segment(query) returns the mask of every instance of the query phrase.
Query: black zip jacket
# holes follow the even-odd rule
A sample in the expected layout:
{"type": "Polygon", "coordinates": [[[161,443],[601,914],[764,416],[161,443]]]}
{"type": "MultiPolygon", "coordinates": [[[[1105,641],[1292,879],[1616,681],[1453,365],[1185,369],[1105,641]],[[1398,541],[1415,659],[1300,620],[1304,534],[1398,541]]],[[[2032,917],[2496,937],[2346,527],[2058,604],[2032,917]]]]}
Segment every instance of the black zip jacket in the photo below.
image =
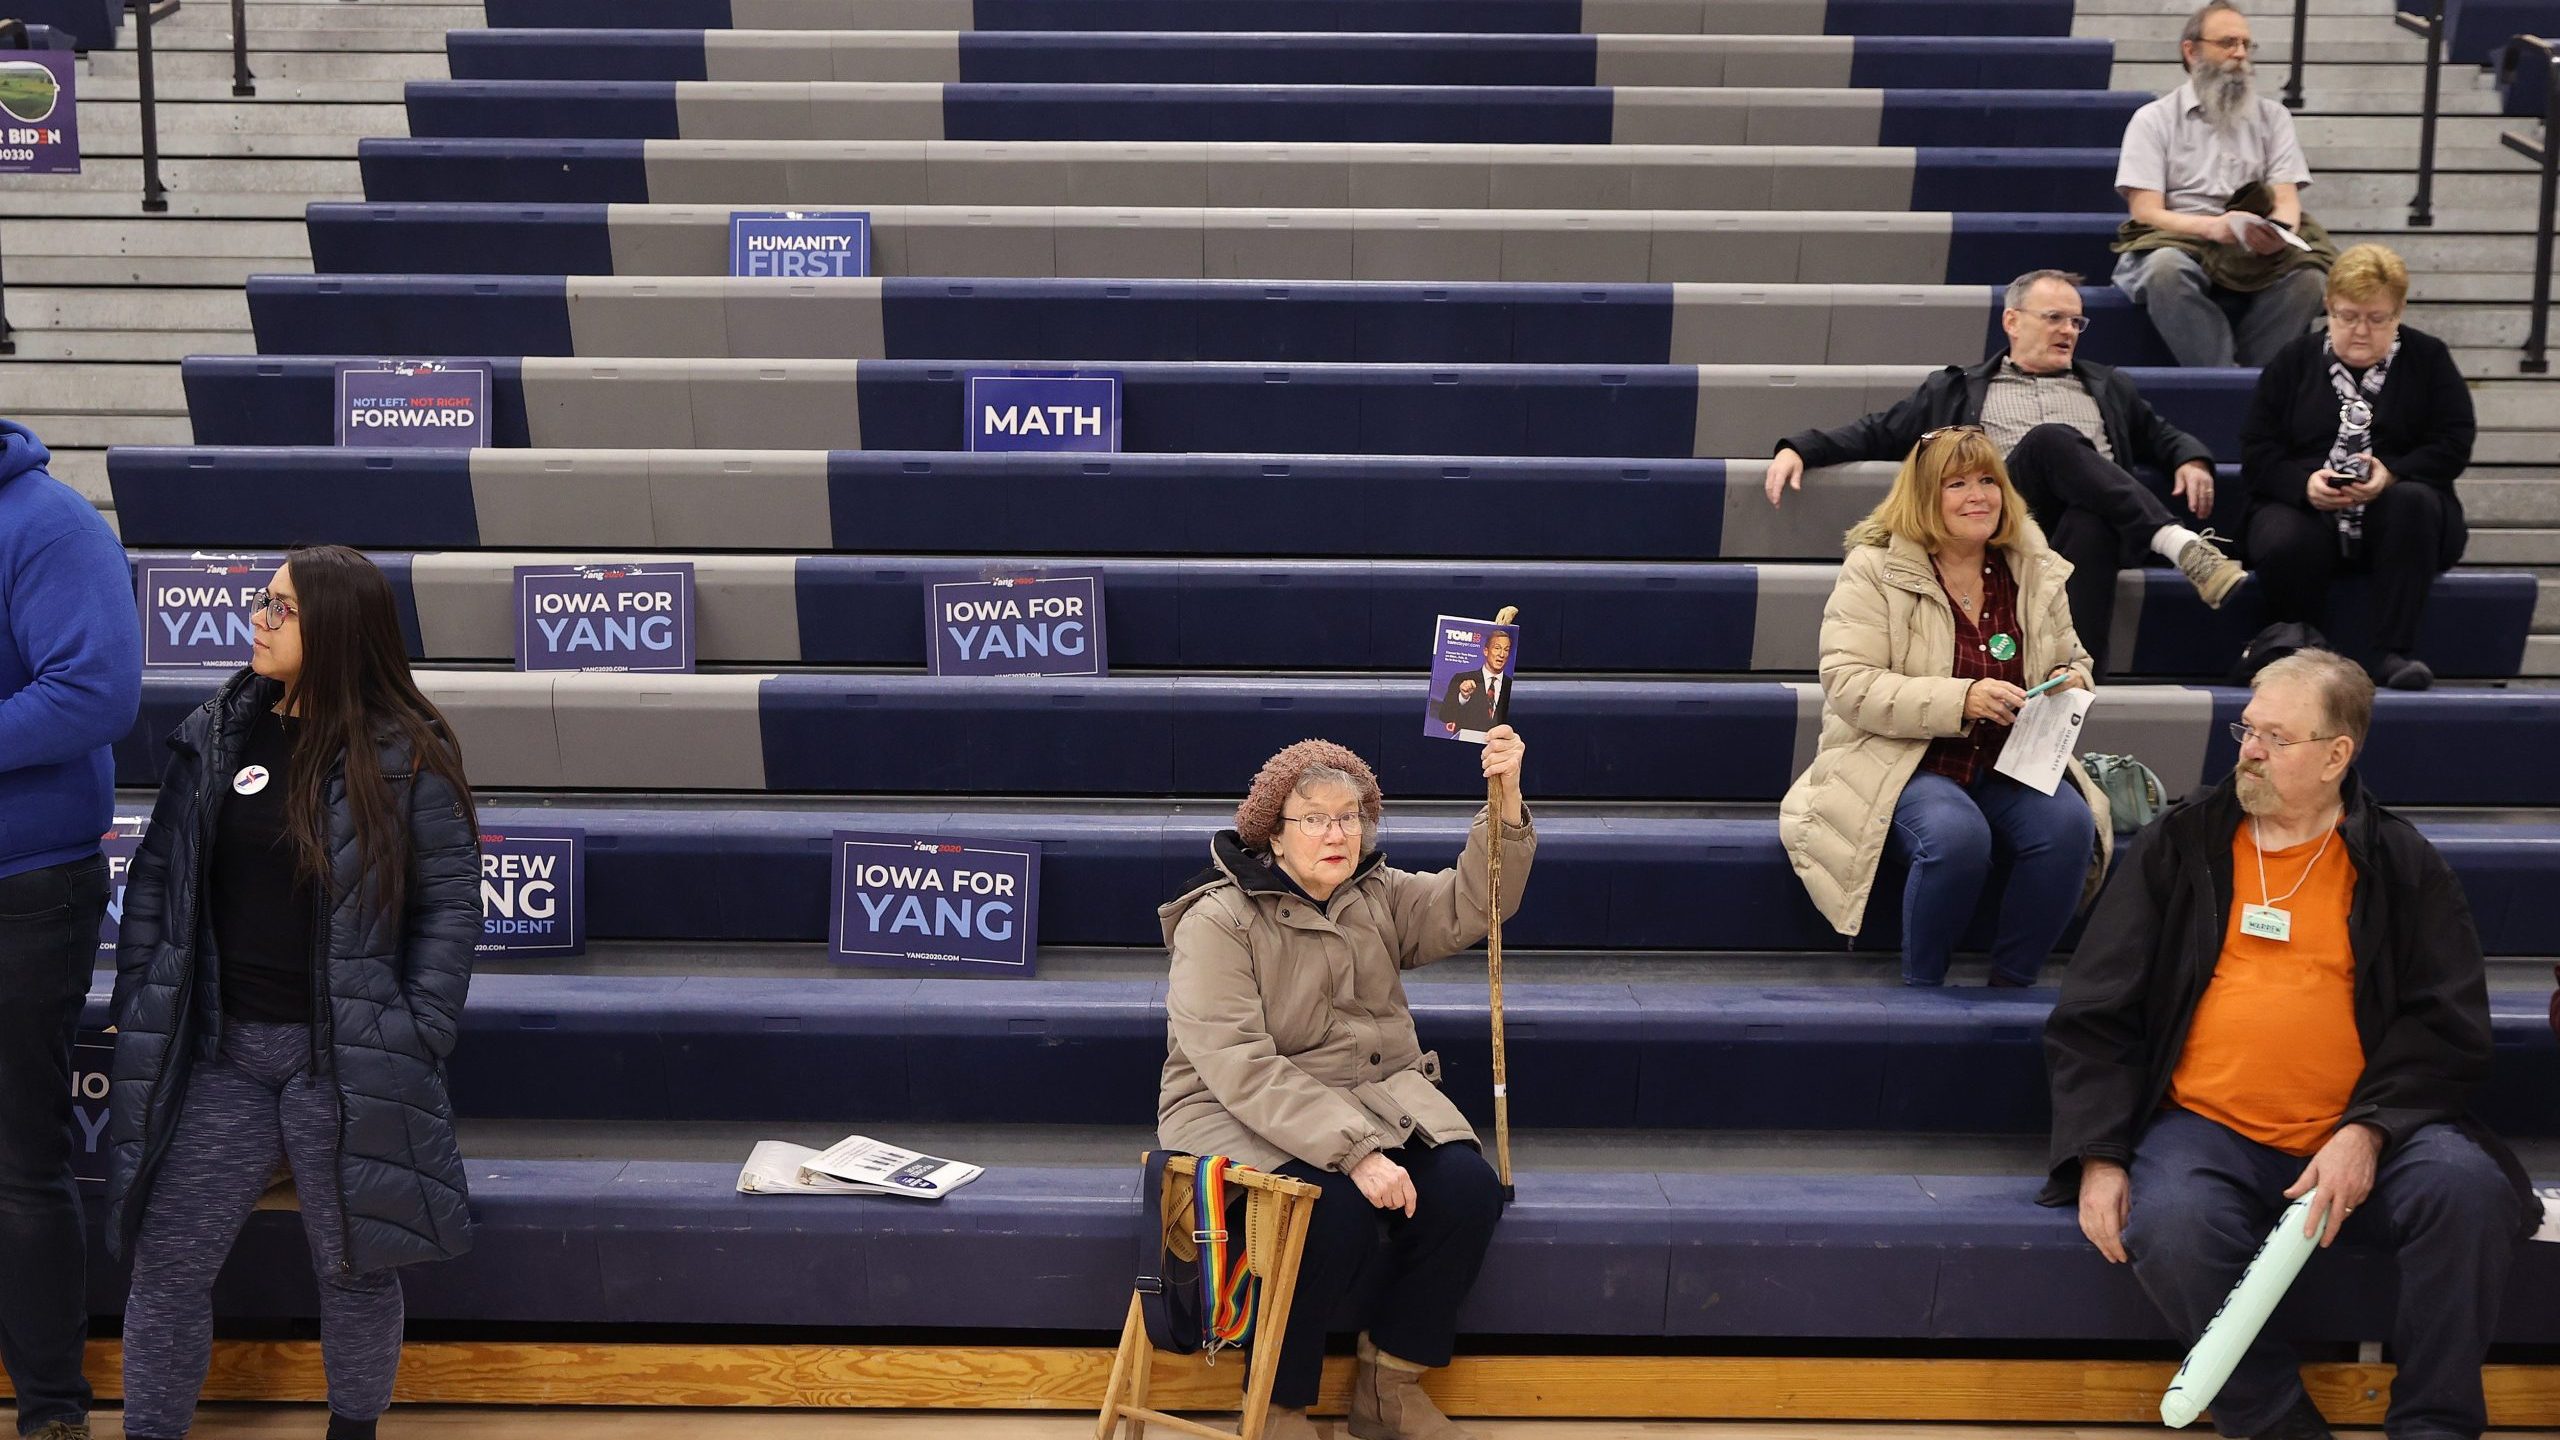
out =
{"type": "MultiPolygon", "coordinates": [[[[2100,899],[2068,969],[2045,1035],[2054,1122],[2043,1205],[2075,1204],[2084,1159],[2129,1163],[2142,1131],[2164,1101],[2193,1017],[2218,962],[2233,900],[2232,843],[2244,815],[2229,777],[2154,821],[2100,899]]],[[[2381,1130],[2387,1152],[2425,1124],[2458,1123],[2501,1165],[2518,1193],[2520,1234],[2529,1233],[2540,1217],[2528,1178],[2508,1148],[2469,1115],[2470,1097],[2491,1069],[2492,1039],[2481,946],[2454,870],[2414,826],[2371,801],[2350,769],[2340,832],[2357,875],[2348,913],[2355,982],[2354,1013],[2367,1063],[2342,1118],[2381,1130]]]]}
{"type": "MultiPolygon", "coordinates": [[[[1796,451],[1809,469],[1859,461],[1902,461],[1927,431],[1949,425],[1979,423],[1989,383],[2006,354],[1967,368],[1950,366],[1928,376],[1912,394],[1885,411],[1871,413],[1836,429],[1809,429],[1781,440],[1777,447],[1796,451]]],[[[2144,465],[2170,474],[2189,461],[2213,462],[2211,451],[2204,443],[2170,423],[2142,399],[2133,383],[2110,367],[2076,359],[2072,367],[2097,404],[2115,462],[2129,470],[2144,465]]]]}

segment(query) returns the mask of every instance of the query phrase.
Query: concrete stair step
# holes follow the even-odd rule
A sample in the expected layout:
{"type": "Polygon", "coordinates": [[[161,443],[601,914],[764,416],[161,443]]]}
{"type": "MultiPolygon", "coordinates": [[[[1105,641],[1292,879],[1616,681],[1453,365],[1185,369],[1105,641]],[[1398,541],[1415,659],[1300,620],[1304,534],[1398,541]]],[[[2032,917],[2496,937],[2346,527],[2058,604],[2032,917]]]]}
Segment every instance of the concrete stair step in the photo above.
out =
{"type": "MultiPolygon", "coordinates": [[[[382,87],[372,90],[375,103],[299,102],[283,97],[233,98],[225,85],[222,95],[198,100],[163,92],[156,112],[163,147],[220,136],[301,135],[357,138],[406,135],[406,108],[400,103],[379,103],[382,87]]],[[[139,137],[139,103],[133,98],[94,99],[85,93],[81,98],[81,129],[84,142],[92,135],[139,137]]]]}
{"type": "MultiPolygon", "coordinates": [[[[168,216],[183,218],[255,219],[293,221],[301,219],[309,200],[361,201],[361,192],[351,189],[333,194],[296,191],[278,193],[170,191],[168,216]]],[[[138,179],[133,190],[20,194],[13,190],[0,190],[0,217],[118,217],[138,215],[138,179]]]]}
{"type": "MultiPolygon", "coordinates": [[[[2184,14],[2097,12],[2075,6],[2073,35],[2090,38],[2105,37],[2159,45],[2163,54],[2174,58],[2184,14]]],[[[2405,44],[2413,55],[2424,55],[2420,38],[2396,28],[2390,10],[2378,8],[2354,13],[2317,17],[2307,36],[2315,56],[2322,45],[2389,43],[2405,44]]],[[[2269,50],[2290,54],[2290,11],[2262,13],[2254,22],[2253,33],[2263,48],[2258,54],[2258,65],[2267,67],[2269,50]]],[[[2124,58],[2138,59],[2151,57],[2128,53],[2124,58]]]]}
{"type": "Polygon", "coordinates": [[[2549,428],[2560,415],[2560,381],[2543,377],[2526,379],[2502,378],[2475,381],[2473,388],[2475,406],[2483,433],[2493,430],[2526,432],[2539,437],[2544,446],[2544,461],[2560,457],[2560,440],[2549,428]]]}
{"type": "MultiPolygon", "coordinates": [[[[344,159],[164,156],[159,170],[175,209],[178,194],[269,194],[293,198],[323,198],[337,195],[360,196],[363,188],[359,168],[351,153],[344,159]]],[[[103,155],[93,152],[83,156],[83,171],[75,175],[12,175],[1,194],[22,195],[104,194],[134,197],[137,208],[142,169],[137,154],[103,155]]]]}
{"type": "Polygon", "coordinates": [[[2412,295],[2428,301],[2492,302],[2523,305],[2530,301],[2531,282],[2529,273],[2456,273],[2413,275],[2412,295]]]}
{"type": "MultiPolygon", "coordinates": [[[[277,52],[345,52],[443,55],[447,30],[454,27],[399,29],[359,27],[323,29],[286,26],[261,31],[253,17],[250,30],[254,70],[256,55],[277,52]]],[[[232,42],[226,19],[223,29],[154,29],[155,50],[231,52],[232,42]]]]}
{"type": "MultiPolygon", "coordinates": [[[[2345,113],[2300,113],[2296,118],[2297,133],[2317,176],[2324,151],[2359,152],[2331,162],[2364,170],[2385,168],[2383,163],[2361,153],[2378,150],[2387,158],[2406,150],[2411,167],[2415,165],[2421,127],[2417,105],[2413,102],[2398,113],[2376,113],[2365,106],[2345,113]]],[[[2490,112],[2475,114],[2440,113],[2437,141],[2439,165],[2450,166],[2455,158],[2475,151],[2509,155],[2512,166],[2522,173],[2525,161],[2502,148],[2500,134],[2518,127],[2518,120],[2490,112]]],[[[2482,168],[2499,169],[2508,165],[2494,164],[2482,168]]]]}
{"type": "MultiPolygon", "coordinates": [[[[2368,143],[2314,144],[2306,137],[2302,148],[2315,176],[2315,196],[2319,177],[2345,174],[2405,172],[2414,176],[2418,161],[2418,141],[2415,120],[2388,122],[2406,126],[2405,137],[2387,138],[2368,143]]],[[[2482,132],[2486,138],[2480,145],[2458,145],[2450,131],[2440,132],[2436,161],[2438,172],[2468,172],[2515,176],[2529,186],[2532,172],[2522,158],[2499,144],[2495,136],[2515,124],[2510,119],[2482,132]]],[[[2464,118],[2459,124],[2487,123],[2464,118]]]]}
{"type": "MultiPolygon", "coordinates": [[[[341,105],[362,103],[379,104],[386,92],[395,93],[402,80],[286,80],[267,76],[253,60],[252,69],[256,98],[244,100],[232,95],[230,67],[225,61],[218,76],[157,77],[155,82],[161,102],[200,103],[214,102],[254,104],[268,102],[341,105]]],[[[81,96],[84,105],[94,100],[137,103],[140,83],[133,78],[84,81],[81,96]]]]}
{"type": "Polygon", "coordinates": [[[88,256],[97,258],[152,257],[308,257],[307,231],[301,223],[237,220],[176,220],[154,217],[128,220],[68,220],[0,225],[0,254],[4,252],[13,271],[19,257],[88,256]]]}
{"type": "MultiPolygon", "coordinates": [[[[2357,111],[2384,100],[2394,109],[2403,99],[2412,104],[2423,94],[2423,66],[2395,60],[2384,62],[2357,61],[2341,62],[2305,61],[2305,98],[2309,108],[2334,111],[2357,111]]],[[[2113,67],[2109,88],[2165,94],[2182,84],[2187,74],[2176,58],[2120,57],[2113,67]]],[[[2497,94],[2492,79],[2481,66],[2447,64],[2439,81],[2443,100],[2473,100],[2497,94]]],[[[2280,97],[2288,77],[2289,64],[2261,67],[2257,80],[2262,93],[2280,97]]]]}
{"type": "Polygon", "coordinates": [[[246,330],[191,332],[169,331],[30,329],[21,324],[14,332],[18,361],[38,360],[175,364],[192,355],[210,353],[241,353],[254,348],[254,337],[246,330]]]}
{"type": "MultiPolygon", "coordinates": [[[[0,359],[0,394],[9,395],[12,412],[102,416],[184,416],[187,410],[179,369],[176,363],[115,364],[67,363],[0,359]]],[[[117,439],[109,443],[139,443],[117,439]]]]}
{"type": "MultiPolygon", "coordinates": [[[[2121,15],[2173,19],[2182,24],[2194,7],[2183,0],[2078,0],[2073,12],[2078,16],[2121,15]]],[[[2393,0],[2309,0],[2314,34],[2322,28],[2321,22],[2337,17],[2386,18],[2392,13],[2393,0]]],[[[2271,34],[2289,31],[2291,8],[2270,10],[2256,20],[2255,25],[2271,34]]]]}
{"type": "Polygon", "coordinates": [[[2528,530],[2548,528],[2560,532],[2560,480],[2540,475],[2516,478],[2485,477],[2476,469],[2458,481],[2467,519],[2484,534],[2506,527],[2528,530]]]}
{"type": "Polygon", "coordinates": [[[248,332],[250,325],[245,294],[237,291],[127,287],[84,289],[16,286],[6,296],[9,319],[22,330],[38,327],[57,330],[164,332],[199,331],[248,332]]]}
{"type": "MultiPolygon", "coordinates": [[[[2438,211],[2487,212],[2514,219],[2514,228],[2531,229],[2536,188],[2533,172],[2523,168],[2520,157],[2513,157],[2516,166],[2487,171],[2438,173],[2433,197],[2438,211]]],[[[2347,173],[2319,175],[2303,198],[2316,218],[2334,211],[2397,207],[2404,212],[2415,188],[2414,170],[2407,172],[2347,173]]],[[[2438,228],[2456,228],[2440,218],[2438,228]]],[[[2510,228],[2504,221],[2495,228],[2510,228]]]]}
{"type": "Polygon", "coordinates": [[[2560,634],[2560,579],[2550,574],[2537,571],[2538,584],[2537,602],[2531,623],[2531,633],[2539,635],[2560,634]]]}
{"type": "MultiPolygon", "coordinates": [[[[2560,434],[2546,430],[2538,431],[2483,432],[2475,443],[2473,460],[2475,476],[2482,466],[2523,466],[2546,467],[2560,459],[2560,434]]],[[[2560,523],[2560,484],[2544,480],[2533,482],[2536,493],[2549,492],[2554,501],[2547,520],[2542,513],[2518,514],[2505,523],[2560,523]]],[[[2472,479],[2463,480],[2467,508],[2472,479]]]]}
{"type": "MultiPolygon", "coordinates": [[[[2467,378],[2477,381],[2504,380],[2526,378],[2519,368],[2522,357],[2522,328],[2519,324],[2517,339],[2511,344],[2452,347],[2458,366],[2467,378]]],[[[2560,411],[2560,391],[2556,391],[2542,403],[2552,408],[2545,412],[2546,418],[2553,411],[2560,411]]]]}
{"type": "Polygon", "coordinates": [[[8,277],[16,283],[70,286],[134,285],[181,287],[219,286],[242,287],[250,275],[265,273],[311,273],[308,256],[199,257],[127,256],[44,256],[21,260],[12,254],[8,262],[8,277]]]}
{"type": "Polygon", "coordinates": [[[113,514],[113,503],[107,477],[106,452],[102,449],[70,449],[57,444],[43,430],[38,430],[39,438],[44,439],[53,453],[48,472],[78,491],[104,512],[113,514]]]}
{"type": "MultiPolygon", "coordinates": [[[[9,417],[33,430],[57,453],[65,449],[102,451],[113,445],[187,445],[193,443],[192,423],[182,414],[146,414],[103,415],[20,408],[14,409],[9,417]]],[[[95,501],[101,492],[90,495],[95,501]]]]}
{"type": "MultiPolygon", "coordinates": [[[[2560,566],[2560,528],[2502,528],[2475,526],[2472,531],[2463,564],[2482,568],[2505,568],[2517,566],[2560,566]]],[[[2473,480],[2467,478],[2460,484],[2468,514],[2473,480]]]]}
{"type": "MultiPolygon", "coordinates": [[[[247,23],[252,37],[284,30],[361,29],[416,30],[466,28],[482,28],[480,7],[408,3],[401,0],[337,0],[333,3],[253,5],[248,8],[247,23]]],[[[205,1],[209,13],[227,30],[230,18],[228,7],[205,1]]]]}
{"type": "MultiPolygon", "coordinates": [[[[264,44],[253,17],[250,65],[263,93],[269,82],[386,82],[448,78],[449,72],[441,47],[430,53],[325,52],[281,51],[264,44]]],[[[176,82],[217,79],[227,86],[232,73],[228,43],[219,50],[186,50],[155,54],[155,81],[165,88],[176,82]]],[[[132,85],[138,80],[138,63],[131,49],[91,52],[81,86],[82,98],[111,93],[106,87],[118,83],[132,85]]],[[[372,98],[381,99],[394,92],[379,89],[372,98]]]]}
{"type": "Polygon", "coordinates": [[[2527,306],[2462,305],[2458,306],[2414,302],[2408,308],[2407,323],[2457,347],[2514,347],[2522,345],[2529,319],[2527,306]]]}

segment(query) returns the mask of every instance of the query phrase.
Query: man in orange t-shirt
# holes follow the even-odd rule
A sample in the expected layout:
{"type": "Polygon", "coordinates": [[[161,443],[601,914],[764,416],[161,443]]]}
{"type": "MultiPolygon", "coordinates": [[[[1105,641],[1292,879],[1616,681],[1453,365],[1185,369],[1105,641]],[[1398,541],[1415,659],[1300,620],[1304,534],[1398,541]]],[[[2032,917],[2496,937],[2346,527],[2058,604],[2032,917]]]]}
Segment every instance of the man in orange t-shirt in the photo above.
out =
{"type": "MultiPolygon", "coordinates": [[[[2083,1230],[2110,1262],[2127,1263],[2166,1318],[2191,1342],[2214,1316],[2289,1199],[2317,1190],[2312,1232],[2392,1251],[2400,1283],[2391,1339],[2398,1368],[2385,1428],[2393,1440],[2478,1436],[2487,1423],[2480,1374],[2516,1245],[2539,1210],[2511,1153],[2467,1114],[2470,1094],[2490,1068],[2491,1036],[2480,946],[2456,876],[2416,828],[2370,800],[2350,769],[2371,721],[2374,687],[2362,668],[2328,652],[2304,651],[2265,667],[2234,734],[2241,744],[2234,776],[2155,821],[2096,907],[2045,1036],[2056,1118],[2045,1204],[2078,1204],[2083,1230]]],[[[2221,1435],[2327,1440],[2327,1424],[2304,1392],[2290,1347],[2262,1333],[2211,1405],[2221,1435]]]]}

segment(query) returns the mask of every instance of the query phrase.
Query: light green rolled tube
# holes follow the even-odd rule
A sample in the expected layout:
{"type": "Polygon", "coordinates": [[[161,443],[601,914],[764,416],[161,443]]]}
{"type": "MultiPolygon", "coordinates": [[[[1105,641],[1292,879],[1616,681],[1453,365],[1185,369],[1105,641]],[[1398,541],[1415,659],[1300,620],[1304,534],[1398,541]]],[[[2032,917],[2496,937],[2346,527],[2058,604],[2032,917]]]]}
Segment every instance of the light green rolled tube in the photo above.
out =
{"type": "MultiPolygon", "coordinates": [[[[2242,1277],[2187,1356],[2161,1401],[2161,1417],[2169,1428],[2184,1428],[2208,1408],[2318,1245],[2320,1237],[2305,1234],[2306,1218],[2319,1193],[2315,1188],[2289,1205],[2242,1277]]],[[[2322,1227],[2324,1234],[2330,1219],[2324,1216],[2322,1227]]]]}

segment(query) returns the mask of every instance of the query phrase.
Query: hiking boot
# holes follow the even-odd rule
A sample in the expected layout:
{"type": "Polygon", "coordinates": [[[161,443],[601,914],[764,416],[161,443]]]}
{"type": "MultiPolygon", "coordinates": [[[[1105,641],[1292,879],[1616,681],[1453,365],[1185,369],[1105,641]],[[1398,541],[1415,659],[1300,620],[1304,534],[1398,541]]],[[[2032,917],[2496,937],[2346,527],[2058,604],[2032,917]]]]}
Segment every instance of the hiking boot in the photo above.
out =
{"type": "Polygon", "coordinates": [[[2334,1440],[2325,1418],[2308,1397],[2304,1396],[2271,1426],[2255,1434],[2250,1440],[2334,1440]]]}
{"type": "Polygon", "coordinates": [[[2177,566],[2210,608],[2219,608],[2245,577],[2245,569],[2237,562],[2224,555],[2219,548],[2219,538],[2208,529],[2184,547],[2177,558],[2177,566]]]}
{"type": "Polygon", "coordinates": [[[41,1426],[29,1435],[25,1440],[94,1440],[90,1426],[84,1421],[53,1421],[41,1426]]]}
{"type": "Polygon", "coordinates": [[[1420,1383],[1423,1369],[1379,1351],[1364,1332],[1358,1342],[1359,1363],[1348,1418],[1349,1433],[1358,1440],[1474,1440],[1470,1433],[1448,1419],[1425,1394],[1420,1383]]]}
{"type": "Polygon", "coordinates": [[[2377,684],[2385,688],[2403,691],[2423,691],[2430,688],[2434,678],[2430,668],[2416,658],[2397,654],[2387,654],[2369,670],[2377,684]]]}
{"type": "Polygon", "coordinates": [[[1322,1440],[1323,1433],[1309,1417],[1306,1410],[1279,1407],[1275,1405],[1267,1409],[1265,1426],[1262,1432],[1263,1440],[1322,1440]]]}

